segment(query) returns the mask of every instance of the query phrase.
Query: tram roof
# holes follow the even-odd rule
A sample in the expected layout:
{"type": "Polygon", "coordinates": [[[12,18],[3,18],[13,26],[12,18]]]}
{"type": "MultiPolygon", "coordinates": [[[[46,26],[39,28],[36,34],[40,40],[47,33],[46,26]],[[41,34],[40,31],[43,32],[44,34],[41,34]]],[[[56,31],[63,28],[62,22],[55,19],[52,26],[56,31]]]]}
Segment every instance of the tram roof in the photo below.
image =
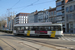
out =
{"type": "Polygon", "coordinates": [[[55,26],[59,25],[62,26],[62,24],[52,24],[51,22],[48,22],[44,23],[31,23],[21,24],[17,24],[13,26],[55,26]]]}

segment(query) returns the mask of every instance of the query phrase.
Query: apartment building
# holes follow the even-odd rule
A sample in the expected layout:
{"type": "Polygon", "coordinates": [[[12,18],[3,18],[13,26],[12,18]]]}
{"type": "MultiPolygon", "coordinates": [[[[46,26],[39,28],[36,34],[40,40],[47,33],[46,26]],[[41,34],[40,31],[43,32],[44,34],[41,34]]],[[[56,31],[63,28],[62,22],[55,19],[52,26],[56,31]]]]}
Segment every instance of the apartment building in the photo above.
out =
{"type": "Polygon", "coordinates": [[[44,11],[43,16],[44,14],[43,21],[45,22],[49,22],[49,9],[46,10],[45,8],[44,11]]]}
{"type": "Polygon", "coordinates": [[[65,3],[65,27],[66,27],[65,31],[71,33],[75,33],[75,0],[67,0],[69,1],[65,3]]]}
{"type": "Polygon", "coordinates": [[[49,22],[56,23],[56,8],[52,8],[50,9],[49,10],[49,17],[48,15],[49,22]]]}
{"type": "Polygon", "coordinates": [[[28,15],[29,16],[28,21],[29,19],[29,23],[41,23],[48,22],[52,22],[52,23],[56,22],[56,16],[55,18],[56,14],[56,8],[50,8],[46,10],[47,9],[45,9],[41,11],[37,11],[33,12],[28,15]]]}
{"type": "Polygon", "coordinates": [[[37,18],[38,20],[37,14],[37,10],[33,12],[28,15],[28,23],[37,23],[38,22],[37,18]]]}
{"type": "Polygon", "coordinates": [[[30,13],[18,13],[15,18],[14,20],[15,24],[23,24],[28,23],[28,14],[30,13]]]}
{"type": "Polygon", "coordinates": [[[65,4],[66,1],[67,3],[67,0],[56,0],[56,20],[57,18],[56,23],[62,23],[63,25],[63,30],[65,33],[65,10],[64,12],[65,8],[64,10],[65,4]]]}
{"type": "Polygon", "coordinates": [[[38,17],[38,23],[42,23],[44,18],[44,11],[40,11],[37,13],[38,17]]]}
{"type": "Polygon", "coordinates": [[[33,20],[37,23],[41,23],[50,21],[48,19],[49,13],[48,15],[49,11],[44,9],[43,11],[39,11],[33,16],[35,16],[35,20],[33,20]]]}
{"type": "Polygon", "coordinates": [[[34,12],[33,12],[29,14],[28,17],[28,23],[34,23],[34,12]]]}

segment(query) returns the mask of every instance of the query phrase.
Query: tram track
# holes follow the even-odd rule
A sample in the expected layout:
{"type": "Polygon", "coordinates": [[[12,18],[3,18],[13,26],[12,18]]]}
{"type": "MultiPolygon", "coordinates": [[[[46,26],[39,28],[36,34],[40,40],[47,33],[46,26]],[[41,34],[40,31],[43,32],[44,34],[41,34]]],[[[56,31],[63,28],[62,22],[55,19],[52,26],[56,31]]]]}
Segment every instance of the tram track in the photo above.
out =
{"type": "Polygon", "coordinates": [[[48,43],[43,41],[38,41],[38,40],[28,39],[28,38],[23,38],[23,37],[16,37],[17,39],[23,40],[23,41],[28,41],[28,42],[31,42],[36,44],[38,44],[43,46],[47,46],[48,48],[49,46],[54,46],[54,47],[51,47],[57,49],[57,50],[60,50],[56,48],[55,47],[60,47],[60,48],[64,48],[69,50],[75,50],[74,48],[69,48],[69,47],[66,47],[61,45],[53,44],[53,43],[48,43]],[[43,44],[46,44],[46,45],[43,44]],[[48,45],[48,46],[47,46],[48,45]]]}
{"type": "MultiPolygon", "coordinates": [[[[16,50],[16,48],[15,48],[2,39],[0,37],[1,42],[2,41],[10,47],[13,49],[11,50],[16,50]]],[[[1,49],[3,50],[3,48],[1,49]]]]}

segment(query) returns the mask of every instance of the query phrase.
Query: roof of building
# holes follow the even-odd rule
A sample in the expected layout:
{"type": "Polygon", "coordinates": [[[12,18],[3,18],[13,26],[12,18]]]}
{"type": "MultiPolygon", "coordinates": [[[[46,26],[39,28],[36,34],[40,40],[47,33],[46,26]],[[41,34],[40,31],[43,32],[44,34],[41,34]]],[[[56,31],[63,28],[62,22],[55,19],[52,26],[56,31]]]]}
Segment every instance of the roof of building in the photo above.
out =
{"type": "Polygon", "coordinates": [[[31,13],[22,13],[18,13],[16,16],[16,17],[19,16],[25,16],[25,14],[26,14],[26,16],[31,13]],[[23,15],[21,15],[21,14],[22,14],[23,15]]]}
{"type": "Polygon", "coordinates": [[[55,10],[56,12],[56,7],[54,8],[49,9],[49,11],[54,11],[55,10]]]}

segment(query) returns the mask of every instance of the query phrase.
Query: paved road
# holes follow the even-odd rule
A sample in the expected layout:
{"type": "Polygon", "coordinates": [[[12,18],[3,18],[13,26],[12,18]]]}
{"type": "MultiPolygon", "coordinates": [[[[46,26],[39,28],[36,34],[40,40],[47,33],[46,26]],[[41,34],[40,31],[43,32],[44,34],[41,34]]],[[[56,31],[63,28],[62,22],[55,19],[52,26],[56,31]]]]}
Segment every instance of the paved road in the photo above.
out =
{"type": "Polygon", "coordinates": [[[66,36],[58,39],[54,39],[54,38],[25,37],[25,36],[13,36],[13,34],[2,33],[2,32],[0,32],[0,45],[4,50],[8,50],[8,47],[9,47],[9,50],[13,49],[12,50],[15,50],[16,49],[16,50],[43,50],[46,49],[47,50],[47,49],[50,50],[51,49],[52,50],[53,49],[54,50],[54,49],[62,49],[65,50],[64,48],[67,48],[71,50],[71,49],[75,49],[75,37],[70,37],[71,36],[68,37],[66,36]],[[47,47],[52,47],[48,49],[47,47]],[[37,45],[37,44],[40,44],[40,45],[37,45]],[[41,49],[38,49],[38,48],[41,48],[41,49]],[[44,46],[46,46],[45,48],[44,46]],[[30,42],[32,42],[30,43],[30,42]],[[40,45],[42,45],[40,46],[40,45]],[[44,48],[42,49],[42,48],[44,48]],[[53,49],[53,48],[55,48],[53,49]],[[43,47],[42,47],[43,46],[43,47]]]}
{"type": "Polygon", "coordinates": [[[45,49],[50,50],[57,50],[55,49],[48,47],[37,44],[26,41],[22,40],[11,34],[4,33],[0,32],[0,45],[3,50],[47,50],[45,49]]]}

